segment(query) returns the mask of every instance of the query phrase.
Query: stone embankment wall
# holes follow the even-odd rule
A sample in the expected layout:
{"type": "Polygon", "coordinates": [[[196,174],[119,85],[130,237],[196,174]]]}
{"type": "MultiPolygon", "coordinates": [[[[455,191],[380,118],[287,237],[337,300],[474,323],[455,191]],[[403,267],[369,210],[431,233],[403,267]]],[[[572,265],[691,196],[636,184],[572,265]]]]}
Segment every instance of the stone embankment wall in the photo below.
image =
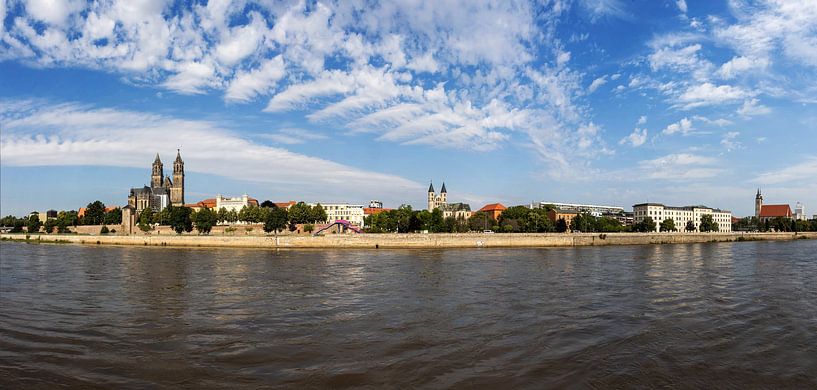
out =
{"type": "Polygon", "coordinates": [[[45,242],[116,245],[157,246],[272,248],[464,248],[487,247],[557,247],[580,246],[660,244],[741,241],[760,240],[789,240],[801,238],[817,239],[817,232],[805,233],[618,233],[596,234],[589,233],[573,234],[482,234],[478,233],[458,234],[386,234],[330,235],[317,237],[300,235],[278,236],[232,236],[160,235],[138,236],[101,235],[85,236],[79,235],[11,234],[2,234],[2,239],[31,240],[45,242]]]}

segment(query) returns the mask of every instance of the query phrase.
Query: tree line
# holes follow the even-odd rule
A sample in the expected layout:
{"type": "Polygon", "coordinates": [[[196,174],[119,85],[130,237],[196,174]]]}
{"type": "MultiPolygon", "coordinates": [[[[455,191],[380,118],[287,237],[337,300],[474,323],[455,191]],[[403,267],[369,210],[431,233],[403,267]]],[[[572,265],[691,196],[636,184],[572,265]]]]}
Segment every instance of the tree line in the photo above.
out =
{"type": "Polygon", "coordinates": [[[39,216],[36,212],[32,212],[29,216],[21,217],[17,217],[9,215],[0,219],[0,225],[10,227],[12,227],[12,232],[22,232],[24,226],[30,232],[38,232],[41,228],[47,233],[68,233],[70,227],[74,227],[84,225],[117,225],[121,224],[121,210],[119,207],[106,211],[106,205],[98,200],[87,204],[84,215],[80,217],[76,210],[64,211],[58,211],[56,218],[49,218],[44,221],[40,220],[39,216]]]}
{"type": "Polygon", "coordinates": [[[554,208],[547,206],[536,209],[532,209],[525,206],[514,206],[503,211],[497,220],[485,212],[477,211],[468,218],[443,217],[442,211],[436,209],[431,212],[424,210],[414,210],[409,206],[402,206],[398,209],[385,211],[365,217],[366,232],[378,233],[389,232],[397,232],[401,233],[427,231],[433,233],[452,233],[489,230],[496,232],[521,233],[565,232],[569,230],[592,232],[614,232],[625,231],[627,227],[623,226],[618,219],[610,217],[595,217],[589,214],[577,214],[569,224],[563,217],[553,222],[548,216],[548,212],[554,208]]]}
{"type": "Polygon", "coordinates": [[[199,234],[209,234],[214,226],[221,224],[229,224],[240,222],[251,224],[262,223],[265,233],[278,232],[288,229],[295,230],[297,224],[305,224],[305,230],[311,231],[310,224],[313,224],[326,221],[328,215],[321,205],[311,206],[303,202],[299,202],[292,206],[289,210],[277,207],[273,202],[266,200],[259,206],[244,206],[240,211],[228,210],[222,207],[218,210],[203,208],[195,212],[191,208],[180,206],[169,206],[159,212],[154,212],[150,209],[143,210],[140,214],[136,225],[144,232],[149,232],[157,225],[168,225],[178,234],[185,232],[190,232],[195,228],[199,234]]]}

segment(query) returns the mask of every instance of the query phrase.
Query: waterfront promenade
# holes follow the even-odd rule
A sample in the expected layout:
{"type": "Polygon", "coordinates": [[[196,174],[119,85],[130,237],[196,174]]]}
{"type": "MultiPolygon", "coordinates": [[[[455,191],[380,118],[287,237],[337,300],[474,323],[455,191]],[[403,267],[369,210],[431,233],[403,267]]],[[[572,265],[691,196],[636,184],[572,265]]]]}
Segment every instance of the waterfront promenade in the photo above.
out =
{"type": "Polygon", "coordinates": [[[139,235],[131,236],[109,235],[94,235],[0,234],[2,240],[16,240],[34,242],[103,245],[251,248],[390,248],[473,248],[482,247],[501,248],[524,247],[562,247],[587,246],[665,244],[774,240],[817,239],[817,232],[754,233],[742,232],[724,232],[720,233],[535,233],[486,234],[482,233],[390,234],[333,235],[317,236],[292,235],[270,236],[139,235]]]}

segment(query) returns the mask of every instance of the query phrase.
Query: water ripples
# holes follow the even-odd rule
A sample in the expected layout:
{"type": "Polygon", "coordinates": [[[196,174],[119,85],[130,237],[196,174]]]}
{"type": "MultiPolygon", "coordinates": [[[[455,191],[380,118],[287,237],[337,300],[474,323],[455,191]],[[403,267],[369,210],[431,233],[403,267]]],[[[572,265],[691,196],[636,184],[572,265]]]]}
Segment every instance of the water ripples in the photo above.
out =
{"type": "Polygon", "coordinates": [[[300,251],[222,250],[34,245],[2,242],[0,251],[0,387],[94,387],[291,388],[356,387],[467,388],[766,387],[817,388],[817,241],[795,241],[587,248],[390,251],[300,251]]]}

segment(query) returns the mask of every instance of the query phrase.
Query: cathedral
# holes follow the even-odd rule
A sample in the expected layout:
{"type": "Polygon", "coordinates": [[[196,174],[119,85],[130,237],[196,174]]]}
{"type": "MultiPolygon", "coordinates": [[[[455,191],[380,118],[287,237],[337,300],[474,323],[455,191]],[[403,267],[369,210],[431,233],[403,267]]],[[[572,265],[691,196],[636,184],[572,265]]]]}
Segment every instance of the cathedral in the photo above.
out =
{"type": "Polygon", "coordinates": [[[157,154],[152,166],[151,183],[149,187],[145,186],[141,188],[131,188],[128,199],[128,205],[133,207],[138,212],[143,210],[149,208],[155,211],[160,211],[169,205],[176,206],[184,206],[184,163],[180,155],[180,151],[177,150],[177,155],[173,165],[173,174],[172,179],[168,176],[164,176],[163,165],[158,154],[157,154]]]}

